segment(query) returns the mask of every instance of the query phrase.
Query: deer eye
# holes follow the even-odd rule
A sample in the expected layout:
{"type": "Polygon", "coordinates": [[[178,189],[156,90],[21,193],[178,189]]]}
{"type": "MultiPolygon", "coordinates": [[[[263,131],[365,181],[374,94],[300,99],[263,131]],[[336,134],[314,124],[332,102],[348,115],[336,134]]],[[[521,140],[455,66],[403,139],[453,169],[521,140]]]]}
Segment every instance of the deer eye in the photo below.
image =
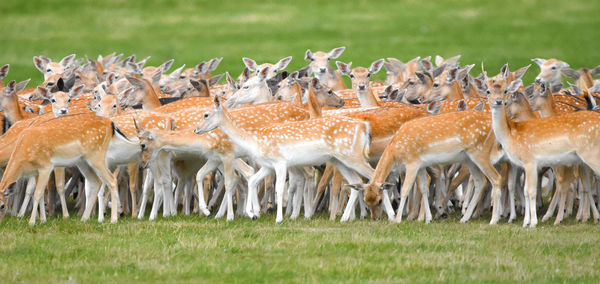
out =
{"type": "Polygon", "coordinates": [[[113,108],[116,109],[117,107],[116,103],[115,105],[114,103],[113,108]]]}
{"type": "Polygon", "coordinates": [[[52,70],[51,69],[47,69],[46,72],[51,72],[52,70]]]}
{"type": "Polygon", "coordinates": [[[243,86],[243,89],[249,89],[249,86],[243,86]]]}
{"type": "Polygon", "coordinates": [[[69,104],[71,101],[70,97],[67,101],[69,104]]]}
{"type": "Polygon", "coordinates": [[[491,93],[488,89],[486,92],[488,95],[491,94],[491,93]]]}
{"type": "Polygon", "coordinates": [[[350,74],[350,78],[354,78],[355,76],[352,74],[350,74]]]}
{"type": "Polygon", "coordinates": [[[371,73],[367,74],[367,78],[370,78],[371,74],[369,74],[371,73]]]}
{"type": "Polygon", "coordinates": [[[556,70],[557,67],[556,66],[552,66],[551,69],[552,70],[556,70]]]}
{"type": "Polygon", "coordinates": [[[209,113],[205,113],[204,115],[204,119],[208,119],[209,115],[209,113]]]}
{"type": "Polygon", "coordinates": [[[146,145],[145,144],[141,144],[141,149],[144,150],[146,149],[146,145]]]}
{"type": "Polygon", "coordinates": [[[414,85],[414,82],[413,81],[409,81],[408,84],[410,86],[414,85]]]}
{"type": "Polygon", "coordinates": [[[48,85],[49,86],[53,86],[54,84],[54,82],[48,82],[47,86],[48,85]]]}
{"type": "Polygon", "coordinates": [[[439,84],[435,83],[434,85],[433,83],[433,88],[438,88],[439,86],[439,84]]]}
{"type": "Polygon", "coordinates": [[[332,90],[330,90],[329,89],[328,94],[332,95],[330,94],[333,94],[332,90]]]}
{"type": "Polygon", "coordinates": [[[378,205],[381,205],[382,204],[382,200],[381,198],[378,202],[378,205]]]}
{"type": "Polygon", "coordinates": [[[53,97],[53,99],[51,99],[51,103],[56,103],[56,101],[53,97]]]}

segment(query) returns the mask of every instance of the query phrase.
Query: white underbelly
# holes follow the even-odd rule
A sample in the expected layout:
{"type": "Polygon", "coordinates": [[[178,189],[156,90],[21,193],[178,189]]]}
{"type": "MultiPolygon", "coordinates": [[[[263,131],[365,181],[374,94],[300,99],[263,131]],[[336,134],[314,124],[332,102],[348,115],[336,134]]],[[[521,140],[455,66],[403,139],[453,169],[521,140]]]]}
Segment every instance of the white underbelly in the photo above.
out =
{"type": "Polygon", "coordinates": [[[548,155],[540,155],[535,157],[538,167],[552,166],[559,165],[571,165],[576,164],[580,162],[580,158],[573,152],[566,152],[564,153],[560,153],[548,155]]]}
{"type": "Polygon", "coordinates": [[[465,153],[461,149],[460,151],[432,154],[426,154],[421,157],[421,161],[423,166],[428,166],[442,164],[447,164],[458,163],[464,161],[467,157],[465,153]]]}

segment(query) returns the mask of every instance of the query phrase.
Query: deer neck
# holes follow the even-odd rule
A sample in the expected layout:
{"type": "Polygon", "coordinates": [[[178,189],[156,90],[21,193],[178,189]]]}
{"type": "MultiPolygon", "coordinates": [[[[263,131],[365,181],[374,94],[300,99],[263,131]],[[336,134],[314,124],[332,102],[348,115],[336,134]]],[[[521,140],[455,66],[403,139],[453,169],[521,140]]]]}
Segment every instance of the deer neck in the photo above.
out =
{"type": "Polygon", "coordinates": [[[207,133],[200,135],[195,135],[191,129],[187,129],[183,130],[177,131],[172,131],[156,130],[155,132],[158,145],[161,145],[161,147],[170,150],[183,150],[187,148],[194,148],[194,150],[198,148],[208,149],[210,146],[206,139],[206,135],[210,135],[211,133],[207,133]]]}
{"type": "Polygon", "coordinates": [[[449,94],[446,99],[450,101],[456,101],[461,100],[465,98],[462,93],[462,91],[459,83],[457,82],[459,81],[454,81],[452,84],[451,88],[451,92],[449,94]]]}
{"type": "Polygon", "coordinates": [[[559,115],[559,112],[556,106],[556,104],[553,97],[548,97],[546,103],[539,110],[541,118],[552,117],[559,115]]]}
{"type": "Polygon", "coordinates": [[[586,90],[594,85],[592,76],[591,75],[589,71],[588,72],[584,72],[580,71],[579,70],[580,76],[576,82],[575,82],[577,86],[581,89],[585,91],[586,90]]]}
{"type": "Polygon", "coordinates": [[[7,118],[11,124],[13,124],[21,120],[25,119],[25,115],[19,105],[16,95],[15,95],[11,98],[11,102],[9,105],[4,111],[7,118]]]}
{"type": "Polygon", "coordinates": [[[511,123],[506,114],[506,110],[504,104],[500,107],[491,107],[492,119],[492,127],[495,135],[500,144],[505,145],[511,138],[511,123]]]}
{"type": "Polygon", "coordinates": [[[236,124],[232,119],[231,116],[227,110],[223,108],[222,118],[219,127],[232,141],[232,142],[248,151],[248,152],[252,153],[252,148],[257,144],[255,137],[251,135],[238,126],[236,124]]]}
{"type": "Polygon", "coordinates": [[[147,90],[146,90],[144,98],[142,102],[142,106],[144,110],[153,110],[161,106],[161,103],[156,92],[152,86],[147,86],[147,90]]]}
{"type": "Polygon", "coordinates": [[[311,86],[308,91],[307,99],[307,103],[310,116],[311,119],[316,118],[318,118],[322,116],[322,108],[319,104],[315,94],[314,91],[313,87],[311,86]]]}
{"type": "Polygon", "coordinates": [[[365,91],[361,92],[357,91],[357,96],[360,103],[361,107],[379,107],[380,105],[378,101],[372,91],[370,84],[369,84],[366,89],[365,91]]]}
{"type": "Polygon", "coordinates": [[[385,182],[395,162],[393,153],[391,153],[394,147],[388,147],[381,157],[379,161],[373,176],[371,183],[380,183],[380,184],[385,182]]]}

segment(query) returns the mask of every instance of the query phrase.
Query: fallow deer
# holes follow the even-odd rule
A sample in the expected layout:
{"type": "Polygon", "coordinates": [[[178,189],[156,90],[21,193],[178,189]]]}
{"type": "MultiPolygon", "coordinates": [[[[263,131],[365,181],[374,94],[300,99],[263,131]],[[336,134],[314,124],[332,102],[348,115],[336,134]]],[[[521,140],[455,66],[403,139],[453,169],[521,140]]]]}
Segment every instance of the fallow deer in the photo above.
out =
{"type": "Polygon", "coordinates": [[[310,62],[310,71],[318,78],[321,83],[335,91],[340,90],[346,89],[345,83],[343,81],[340,72],[330,67],[329,62],[332,59],[336,59],[342,54],[346,47],[339,47],[333,49],[327,53],[320,51],[313,53],[308,49],[305,54],[305,60],[310,62]]]}

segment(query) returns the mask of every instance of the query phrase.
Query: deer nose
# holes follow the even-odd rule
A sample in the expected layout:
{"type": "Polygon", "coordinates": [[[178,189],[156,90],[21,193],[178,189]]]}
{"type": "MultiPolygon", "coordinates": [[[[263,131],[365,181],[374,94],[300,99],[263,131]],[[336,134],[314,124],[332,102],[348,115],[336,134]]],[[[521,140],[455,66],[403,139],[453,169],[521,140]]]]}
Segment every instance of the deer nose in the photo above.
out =
{"type": "Polygon", "coordinates": [[[535,79],[535,83],[537,84],[541,84],[542,83],[542,79],[540,77],[536,77],[535,79]]]}
{"type": "Polygon", "coordinates": [[[366,89],[366,85],[362,84],[360,84],[359,86],[358,84],[358,89],[361,90],[365,90],[366,89]]]}
{"type": "Polygon", "coordinates": [[[60,112],[62,114],[67,114],[68,110],[66,109],[61,109],[60,112]]]}
{"type": "Polygon", "coordinates": [[[320,73],[325,73],[327,69],[325,68],[321,68],[319,69],[320,73]]]}

